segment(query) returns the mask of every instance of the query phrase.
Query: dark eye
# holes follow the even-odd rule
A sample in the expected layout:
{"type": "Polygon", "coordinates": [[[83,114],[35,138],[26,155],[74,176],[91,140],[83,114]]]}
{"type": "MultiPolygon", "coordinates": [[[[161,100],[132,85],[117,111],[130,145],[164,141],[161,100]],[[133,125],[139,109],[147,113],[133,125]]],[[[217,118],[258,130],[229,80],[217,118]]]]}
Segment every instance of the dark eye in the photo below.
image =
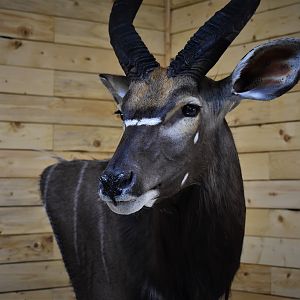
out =
{"type": "Polygon", "coordinates": [[[182,107],[182,112],[185,117],[193,117],[197,116],[200,110],[200,106],[195,104],[188,104],[182,107]]]}
{"type": "Polygon", "coordinates": [[[120,120],[124,120],[124,118],[123,113],[119,110],[118,110],[113,113],[117,115],[122,119],[120,120]]]}

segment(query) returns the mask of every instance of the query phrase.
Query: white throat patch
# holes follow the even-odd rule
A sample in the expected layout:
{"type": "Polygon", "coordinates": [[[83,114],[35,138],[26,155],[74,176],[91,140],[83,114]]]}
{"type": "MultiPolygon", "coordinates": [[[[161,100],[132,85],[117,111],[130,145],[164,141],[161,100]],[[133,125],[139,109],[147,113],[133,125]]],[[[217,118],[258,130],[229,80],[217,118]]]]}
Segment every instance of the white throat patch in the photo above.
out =
{"type": "Polygon", "coordinates": [[[127,127],[132,126],[143,126],[141,125],[148,126],[153,126],[161,123],[163,121],[159,118],[144,118],[139,120],[137,119],[129,119],[124,121],[125,126],[127,127]]]}
{"type": "Polygon", "coordinates": [[[117,206],[114,205],[111,199],[107,196],[103,195],[101,191],[99,193],[100,198],[105,201],[106,201],[106,203],[112,211],[118,214],[124,215],[128,215],[136,212],[140,210],[143,206],[152,207],[159,195],[159,191],[154,189],[150,190],[138,197],[130,195],[127,195],[119,196],[118,202],[117,206]]]}

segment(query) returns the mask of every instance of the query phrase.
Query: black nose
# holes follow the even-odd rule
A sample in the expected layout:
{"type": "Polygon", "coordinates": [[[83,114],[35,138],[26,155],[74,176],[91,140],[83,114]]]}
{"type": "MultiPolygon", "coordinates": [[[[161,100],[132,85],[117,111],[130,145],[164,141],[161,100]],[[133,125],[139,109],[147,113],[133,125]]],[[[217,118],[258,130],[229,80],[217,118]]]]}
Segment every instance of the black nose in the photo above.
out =
{"type": "Polygon", "coordinates": [[[121,195],[123,191],[131,185],[133,181],[133,172],[119,172],[115,173],[105,172],[100,177],[100,188],[103,194],[109,197],[114,201],[116,196],[117,196],[121,195]]]}

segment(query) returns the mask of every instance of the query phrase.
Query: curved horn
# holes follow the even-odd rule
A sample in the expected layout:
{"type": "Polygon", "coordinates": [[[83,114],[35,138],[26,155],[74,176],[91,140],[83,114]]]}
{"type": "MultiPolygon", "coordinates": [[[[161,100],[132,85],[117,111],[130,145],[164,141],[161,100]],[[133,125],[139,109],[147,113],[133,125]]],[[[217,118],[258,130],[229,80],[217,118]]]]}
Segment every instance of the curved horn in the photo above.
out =
{"type": "Polygon", "coordinates": [[[143,0],[115,0],[110,17],[109,24],[109,33],[112,46],[123,70],[128,77],[133,80],[142,79],[155,68],[159,66],[152,54],[150,53],[138,34],[135,29],[132,23],[143,0]]]}
{"type": "Polygon", "coordinates": [[[224,8],[219,11],[196,32],[183,49],[177,55],[168,68],[168,76],[173,77],[180,74],[186,74],[198,77],[199,76],[203,76],[213,67],[231,43],[244,27],[254,13],[260,2],[260,0],[231,0],[224,8]]]}

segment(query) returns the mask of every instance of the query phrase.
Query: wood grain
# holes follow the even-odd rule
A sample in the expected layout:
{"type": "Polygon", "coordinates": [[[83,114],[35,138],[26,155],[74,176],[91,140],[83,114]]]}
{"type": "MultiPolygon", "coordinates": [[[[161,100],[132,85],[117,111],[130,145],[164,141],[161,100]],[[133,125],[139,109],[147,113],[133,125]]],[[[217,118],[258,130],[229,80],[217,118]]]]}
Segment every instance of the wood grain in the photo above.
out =
{"type": "Polygon", "coordinates": [[[52,234],[34,234],[18,235],[4,236],[0,236],[0,263],[7,263],[27,261],[38,261],[51,260],[61,258],[55,256],[54,249],[54,238],[52,234]]]}
{"type": "Polygon", "coordinates": [[[47,288],[56,287],[62,287],[69,286],[70,282],[63,263],[62,261],[50,261],[46,262],[32,262],[24,263],[8,264],[4,264],[0,265],[0,289],[2,292],[19,291],[47,288]]]}
{"type": "MultiPolygon", "coordinates": [[[[249,22],[237,39],[234,42],[239,44],[257,40],[261,40],[273,36],[277,36],[300,31],[298,19],[299,13],[299,2],[294,0],[289,2],[295,4],[279,8],[277,7],[281,5],[278,0],[272,7],[277,9],[270,10],[265,10],[267,5],[259,7],[259,8],[253,18],[253,21],[249,22]]],[[[217,0],[215,1],[207,1],[188,6],[178,9],[173,10],[172,15],[171,33],[175,33],[187,31],[193,29],[197,29],[201,26],[213,15],[227,3],[225,0],[217,0]]]]}
{"type": "Polygon", "coordinates": [[[252,209],[248,208],[246,215],[246,226],[245,233],[246,235],[257,236],[277,237],[294,238],[300,238],[300,227],[299,220],[300,212],[291,210],[267,209],[252,209]]]}
{"type": "Polygon", "coordinates": [[[245,292],[233,291],[232,290],[230,299],[233,300],[293,300],[293,298],[288,298],[284,297],[267,295],[263,294],[251,293],[245,292]]]}
{"type": "Polygon", "coordinates": [[[0,148],[3,149],[51,149],[53,148],[52,142],[53,142],[53,125],[37,124],[32,124],[16,122],[0,122],[0,148]]]}
{"type": "Polygon", "coordinates": [[[296,180],[287,180],[279,181],[245,181],[244,184],[246,205],[250,208],[275,208],[296,209],[300,209],[300,181],[296,180]]]}
{"type": "MultiPolygon", "coordinates": [[[[94,47],[101,48],[111,49],[110,41],[108,33],[108,24],[99,23],[79,20],[75,20],[63,18],[54,18],[55,26],[55,42],[58,43],[78,45],[94,47]]],[[[152,53],[157,54],[164,55],[164,32],[155,30],[136,28],[142,39],[152,53]]]]}
{"type": "Polygon", "coordinates": [[[265,265],[287,267],[296,268],[300,268],[299,254],[300,244],[300,239],[285,239],[261,237],[245,236],[241,261],[244,263],[258,264],[265,265]]]}
{"type": "Polygon", "coordinates": [[[97,125],[106,126],[121,127],[121,120],[114,113],[116,110],[116,105],[111,101],[98,101],[83,99],[60,98],[56,97],[49,97],[3,94],[0,93],[0,119],[4,121],[21,122],[33,122],[40,123],[86,125],[97,125]]]}
{"type": "Polygon", "coordinates": [[[272,294],[280,295],[285,296],[295,297],[299,298],[300,296],[300,270],[294,269],[284,269],[273,267],[272,269],[271,286],[271,290],[272,294]]]}
{"type": "Polygon", "coordinates": [[[48,16],[28,13],[10,10],[0,9],[0,35],[2,36],[19,38],[24,39],[36,40],[49,41],[54,41],[54,21],[52,17],[48,16]]]}
{"type": "Polygon", "coordinates": [[[113,154],[109,153],[89,152],[90,153],[76,152],[53,152],[17,150],[0,150],[0,164],[1,172],[0,177],[11,178],[19,177],[20,178],[37,178],[41,174],[42,170],[48,166],[57,162],[56,157],[60,157],[68,160],[77,159],[105,159],[109,158],[113,154]]]}
{"type": "Polygon", "coordinates": [[[76,300],[72,287],[68,287],[64,288],[57,288],[41,290],[29,291],[24,291],[9,293],[0,294],[0,300],[76,300]]]}
{"type": "Polygon", "coordinates": [[[42,95],[53,96],[54,76],[54,71],[50,70],[45,70],[29,68],[25,68],[10,66],[6,66],[0,65],[0,92],[25,94],[42,95]]]}
{"type": "Polygon", "coordinates": [[[285,155],[281,152],[276,152],[270,153],[270,179],[299,179],[300,177],[300,156],[298,151],[290,151],[285,154],[285,155]]]}
{"type": "Polygon", "coordinates": [[[233,136],[239,153],[248,152],[276,151],[289,150],[296,150],[300,149],[300,122],[292,122],[288,123],[284,123],[256,126],[249,126],[232,128],[233,136]]]}
{"type": "Polygon", "coordinates": [[[230,126],[235,126],[255,124],[262,124],[278,122],[296,121],[300,121],[300,93],[298,92],[286,94],[275,100],[266,102],[249,100],[242,101],[240,105],[228,114],[226,118],[230,126]]]}
{"type": "Polygon", "coordinates": [[[39,188],[39,178],[0,178],[0,206],[22,206],[41,205],[40,195],[39,188]]]}
{"type": "MultiPolygon", "coordinates": [[[[42,14],[72,18],[76,17],[78,19],[93,21],[104,23],[108,23],[108,21],[112,5],[112,2],[108,0],[99,1],[89,0],[80,0],[74,1],[56,0],[50,1],[46,3],[42,3],[38,0],[29,0],[25,3],[21,0],[1,0],[0,4],[0,8],[17,10],[42,14]]],[[[147,5],[142,5],[138,14],[135,20],[135,25],[138,27],[151,29],[164,30],[164,8],[159,6],[147,5]]]]}
{"type": "Polygon", "coordinates": [[[54,125],[54,138],[53,142],[55,151],[79,151],[102,152],[114,152],[118,144],[123,131],[121,128],[111,128],[83,126],[72,126],[54,125]]]}
{"type": "MultiPolygon", "coordinates": [[[[290,5],[296,3],[298,3],[298,0],[288,0],[284,1],[278,0],[262,0],[257,10],[258,13],[264,11],[282,7],[290,5]]],[[[202,2],[207,2],[207,0],[172,0],[172,9],[176,9],[176,8],[190,5],[202,2]]],[[[220,0],[210,0],[211,5],[216,5],[220,0]]],[[[225,7],[226,1],[222,0],[224,4],[223,4],[225,7]]]]}

